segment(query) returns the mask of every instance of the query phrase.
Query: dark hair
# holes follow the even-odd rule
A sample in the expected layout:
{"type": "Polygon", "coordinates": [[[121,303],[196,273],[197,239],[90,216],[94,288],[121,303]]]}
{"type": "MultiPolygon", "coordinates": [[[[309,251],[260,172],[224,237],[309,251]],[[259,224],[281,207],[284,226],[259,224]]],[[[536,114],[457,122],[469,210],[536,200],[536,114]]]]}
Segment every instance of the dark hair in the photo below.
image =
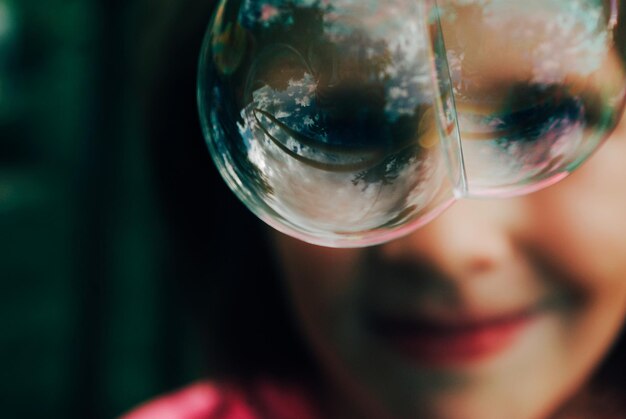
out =
{"type": "Polygon", "coordinates": [[[211,4],[194,5],[190,3],[180,10],[174,29],[163,37],[161,52],[166,59],[158,62],[158,71],[148,95],[152,152],[168,227],[171,274],[180,284],[198,329],[202,333],[207,355],[207,373],[213,376],[242,377],[267,373],[300,376],[311,369],[310,358],[294,326],[274,264],[274,257],[268,247],[264,227],[227,188],[212,162],[201,132],[196,103],[196,79],[199,51],[210,14],[211,4]]]}

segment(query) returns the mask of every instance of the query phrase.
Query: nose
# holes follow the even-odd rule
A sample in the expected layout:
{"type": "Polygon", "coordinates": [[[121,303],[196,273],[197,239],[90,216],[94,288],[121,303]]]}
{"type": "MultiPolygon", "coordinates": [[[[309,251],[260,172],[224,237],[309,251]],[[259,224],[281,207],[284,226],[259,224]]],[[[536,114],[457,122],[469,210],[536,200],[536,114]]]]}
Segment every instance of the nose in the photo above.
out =
{"type": "Polygon", "coordinates": [[[379,248],[380,256],[389,262],[422,263],[430,265],[451,278],[464,279],[485,275],[504,268],[516,258],[517,235],[522,217],[521,204],[519,199],[511,200],[462,200],[456,203],[430,223],[405,237],[383,245],[379,248]]]}

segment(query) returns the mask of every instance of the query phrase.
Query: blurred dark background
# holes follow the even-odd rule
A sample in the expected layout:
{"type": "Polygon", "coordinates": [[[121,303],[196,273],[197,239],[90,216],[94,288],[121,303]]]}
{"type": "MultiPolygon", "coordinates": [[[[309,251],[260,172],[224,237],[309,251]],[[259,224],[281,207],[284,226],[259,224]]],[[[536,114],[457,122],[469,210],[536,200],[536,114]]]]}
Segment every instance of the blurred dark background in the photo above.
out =
{"type": "Polygon", "coordinates": [[[113,418],[144,400],[192,381],[206,374],[209,357],[203,344],[202,324],[189,299],[202,300],[202,284],[210,283],[213,272],[210,261],[215,249],[210,239],[224,234],[211,223],[225,207],[241,211],[243,223],[256,224],[219,183],[202,139],[195,104],[196,65],[202,36],[210,17],[213,0],[0,0],[0,372],[0,418],[113,418]]]}

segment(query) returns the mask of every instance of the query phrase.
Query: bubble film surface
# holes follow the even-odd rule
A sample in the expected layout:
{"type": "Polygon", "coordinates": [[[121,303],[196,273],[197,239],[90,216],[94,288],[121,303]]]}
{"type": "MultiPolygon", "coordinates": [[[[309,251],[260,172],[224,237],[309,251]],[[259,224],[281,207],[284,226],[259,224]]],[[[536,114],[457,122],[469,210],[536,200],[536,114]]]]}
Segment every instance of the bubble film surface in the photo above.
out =
{"type": "Polygon", "coordinates": [[[212,157],[229,186],[252,211],[278,230],[312,243],[338,247],[370,245],[390,240],[425,224],[460,197],[516,195],[538,189],[566,176],[592,153],[615,125],[621,111],[624,82],[623,52],[618,46],[619,10],[617,2],[582,0],[471,1],[357,0],[221,0],[207,32],[200,59],[198,97],[202,123],[212,157]]]}
{"type": "Polygon", "coordinates": [[[606,137],[620,117],[624,91],[624,68],[618,38],[618,2],[595,0],[528,0],[522,1],[492,0],[441,1],[441,18],[460,129],[469,196],[506,196],[530,192],[560,180],[584,161],[606,137]]]}

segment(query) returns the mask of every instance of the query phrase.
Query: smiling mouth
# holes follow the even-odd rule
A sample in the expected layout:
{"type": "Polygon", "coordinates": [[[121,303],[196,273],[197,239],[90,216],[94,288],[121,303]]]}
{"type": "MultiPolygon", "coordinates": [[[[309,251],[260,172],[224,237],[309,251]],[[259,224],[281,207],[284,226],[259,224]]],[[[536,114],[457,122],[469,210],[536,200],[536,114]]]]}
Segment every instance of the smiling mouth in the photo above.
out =
{"type": "Polygon", "coordinates": [[[374,334],[404,358],[409,359],[412,363],[428,367],[451,367],[467,365],[491,358],[513,346],[516,340],[538,317],[538,312],[533,310],[525,310],[509,314],[476,320],[453,322],[445,322],[417,320],[406,317],[382,316],[373,315],[369,317],[368,323],[374,334]]]}

